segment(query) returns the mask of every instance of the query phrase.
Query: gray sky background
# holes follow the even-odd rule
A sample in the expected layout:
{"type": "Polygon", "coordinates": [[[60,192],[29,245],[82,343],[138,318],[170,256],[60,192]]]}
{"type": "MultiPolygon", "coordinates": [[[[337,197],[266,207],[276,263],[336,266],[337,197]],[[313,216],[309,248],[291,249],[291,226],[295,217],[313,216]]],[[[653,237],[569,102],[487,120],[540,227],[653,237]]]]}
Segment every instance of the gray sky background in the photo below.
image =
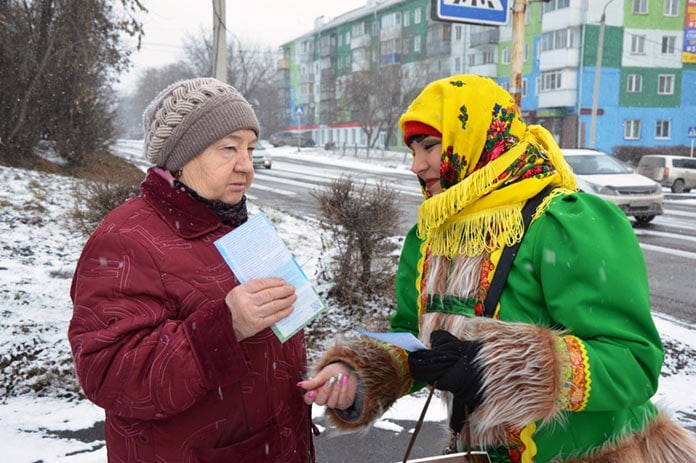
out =
{"type": "MultiPolygon", "coordinates": [[[[323,15],[329,20],[366,4],[366,0],[252,0],[248,1],[226,0],[226,19],[228,31],[234,34],[245,42],[252,42],[276,47],[312,29],[316,18],[323,15]]],[[[128,76],[123,76],[120,88],[126,88],[133,82],[139,70],[149,67],[159,67],[175,61],[181,56],[183,40],[188,36],[195,35],[204,28],[212,31],[213,13],[212,0],[144,0],[143,3],[149,12],[141,17],[144,26],[145,34],[140,51],[131,55],[134,66],[128,76]]]]}

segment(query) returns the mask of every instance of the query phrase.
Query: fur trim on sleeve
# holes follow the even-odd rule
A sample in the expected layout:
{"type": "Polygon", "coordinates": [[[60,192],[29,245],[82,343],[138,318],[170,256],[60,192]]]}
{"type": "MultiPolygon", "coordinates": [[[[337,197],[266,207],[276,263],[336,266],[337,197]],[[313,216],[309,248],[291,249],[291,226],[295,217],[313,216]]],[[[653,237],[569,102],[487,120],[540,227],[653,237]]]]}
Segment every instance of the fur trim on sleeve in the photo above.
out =
{"type": "Polygon", "coordinates": [[[397,361],[393,358],[388,349],[378,343],[371,340],[361,340],[353,342],[336,345],[329,349],[319,361],[315,369],[317,372],[330,363],[343,362],[352,367],[360,378],[364,389],[364,393],[362,409],[357,419],[349,421],[340,416],[335,410],[327,408],[326,415],[338,430],[346,432],[355,432],[367,427],[384,413],[400,396],[404,394],[401,369],[397,361]]]}
{"type": "Polygon", "coordinates": [[[562,363],[556,346],[560,333],[541,326],[519,323],[511,323],[479,318],[469,320],[464,328],[463,339],[478,339],[484,342],[478,360],[484,367],[484,400],[472,415],[471,430],[473,440],[481,444],[504,441],[504,429],[523,429],[529,422],[553,420],[563,406],[562,390],[560,382],[562,363]]]}
{"type": "Polygon", "coordinates": [[[691,434],[672,420],[665,412],[661,412],[644,430],[636,434],[632,434],[620,439],[616,442],[607,443],[588,456],[565,459],[563,463],[671,463],[682,462],[686,463],[696,461],[696,441],[691,434]]]}

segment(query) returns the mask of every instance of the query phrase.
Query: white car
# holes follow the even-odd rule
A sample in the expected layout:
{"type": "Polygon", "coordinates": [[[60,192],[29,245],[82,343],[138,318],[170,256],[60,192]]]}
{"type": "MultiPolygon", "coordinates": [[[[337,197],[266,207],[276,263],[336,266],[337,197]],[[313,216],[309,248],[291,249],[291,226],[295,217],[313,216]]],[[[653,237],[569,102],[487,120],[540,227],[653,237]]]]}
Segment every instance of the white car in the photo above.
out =
{"type": "Polygon", "coordinates": [[[266,149],[260,141],[257,141],[256,147],[252,153],[252,159],[254,168],[261,167],[268,169],[272,168],[272,160],[270,152],[266,149]]]}
{"type": "Polygon", "coordinates": [[[633,216],[638,224],[645,224],[653,220],[655,216],[663,213],[663,207],[664,195],[660,184],[644,176],[635,173],[614,156],[598,151],[586,149],[562,149],[565,159],[571,167],[577,179],[579,188],[583,191],[597,195],[617,205],[629,216],[633,216]]]}

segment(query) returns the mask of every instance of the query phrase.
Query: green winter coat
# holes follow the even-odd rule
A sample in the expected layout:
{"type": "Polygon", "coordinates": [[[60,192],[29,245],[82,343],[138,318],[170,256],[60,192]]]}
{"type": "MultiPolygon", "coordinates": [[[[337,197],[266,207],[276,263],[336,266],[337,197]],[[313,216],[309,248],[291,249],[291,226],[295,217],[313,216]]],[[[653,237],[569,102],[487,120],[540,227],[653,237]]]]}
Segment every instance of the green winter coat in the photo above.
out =
{"type": "MultiPolygon", "coordinates": [[[[558,457],[579,456],[625,434],[641,430],[658,413],[650,399],[656,392],[664,354],[660,337],[652,320],[647,275],[644,258],[629,220],[619,208],[595,196],[583,193],[572,193],[554,198],[544,212],[529,226],[509,274],[500,301],[499,320],[505,322],[519,322],[542,325],[577,337],[585,353],[582,406],[575,411],[564,411],[550,424],[537,423],[533,438],[536,448],[535,459],[522,461],[547,462],[558,457]]],[[[397,308],[391,319],[392,331],[419,333],[417,300],[420,294],[416,286],[421,245],[414,228],[406,235],[396,280],[397,308]]],[[[503,451],[494,461],[515,461],[503,451]]],[[[473,305],[468,301],[458,301],[459,308],[473,305]]],[[[415,383],[410,391],[419,390],[424,385],[415,383]]],[[[475,316],[472,307],[467,315],[475,316]]]]}

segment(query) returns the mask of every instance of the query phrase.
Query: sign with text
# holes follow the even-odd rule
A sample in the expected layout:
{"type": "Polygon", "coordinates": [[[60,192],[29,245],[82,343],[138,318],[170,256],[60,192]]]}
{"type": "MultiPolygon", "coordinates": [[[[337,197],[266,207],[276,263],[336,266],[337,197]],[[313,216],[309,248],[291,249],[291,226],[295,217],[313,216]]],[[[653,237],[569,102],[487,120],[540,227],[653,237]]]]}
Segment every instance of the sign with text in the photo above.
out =
{"type": "Polygon", "coordinates": [[[509,0],[432,0],[431,11],[431,15],[433,20],[491,25],[504,25],[508,22],[509,0]]]}
{"type": "Polygon", "coordinates": [[[696,63],[696,0],[688,0],[686,5],[684,33],[684,41],[682,55],[682,63],[696,63]]]}

